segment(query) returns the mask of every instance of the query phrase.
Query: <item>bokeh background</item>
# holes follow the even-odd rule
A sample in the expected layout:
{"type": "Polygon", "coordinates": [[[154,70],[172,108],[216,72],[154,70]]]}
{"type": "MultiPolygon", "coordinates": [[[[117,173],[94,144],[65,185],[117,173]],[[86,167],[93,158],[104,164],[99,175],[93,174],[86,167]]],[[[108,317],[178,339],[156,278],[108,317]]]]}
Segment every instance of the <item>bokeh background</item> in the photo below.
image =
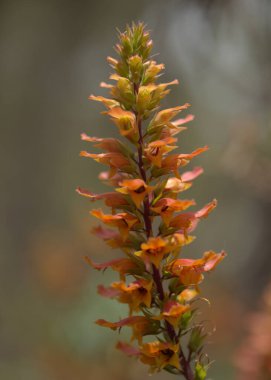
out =
{"type": "MultiPolygon", "coordinates": [[[[116,136],[115,128],[98,112],[103,109],[87,99],[90,93],[104,94],[98,83],[107,79],[110,70],[105,60],[107,55],[114,55],[112,46],[116,41],[116,28],[124,29],[126,23],[139,20],[144,21],[152,32],[157,60],[166,64],[165,82],[178,77],[181,85],[173,89],[163,106],[175,106],[189,101],[196,118],[180,139],[180,150],[187,152],[196,147],[208,144],[211,151],[192,162],[205,168],[205,174],[196,181],[189,195],[202,205],[215,197],[219,203],[217,210],[197,228],[197,241],[186,251],[196,256],[208,249],[227,250],[228,258],[208,277],[202,293],[211,300],[211,307],[202,303],[202,315],[216,332],[211,338],[207,350],[214,363],[209,373],[209,379],[223,380],[239,379],[241,373],[235,363],[248,334],[247,323],[250,313],[262,307],[262,294],[270,279],[271,257],[271,120],[270,116],[271,86],[271,2],[267,0],[125,0],[65,0],[7,0],[0,2],[1,149],[0,154],[1,179],[0,328],[0,378],[6,380],[105,380],[135,380],[148,377],[146,368],[124,357],[113,348],[117,335],[92,323],[96,318],[107,318],[113,321],[125,315],[126,309],[109,300],[102,299],[96,295],[97,283],[109,283],[115,276],[108,272],[103,275],[88,268],[82,258],[86,254],[101,262],[117,255],[89,233],[94,222],[88,214],[92,206],[74,192],[77,185],[97,192],[104,189],[96,177],[101,169],[98,164],[79,157],[79,151],[89,147],[79,140],[81,131],[96,136],[116,136]]],[[[155,377],[164,380],[171,378],[166,372],[155,377]]],[[[252,379],[271,379],[260,375],[252,379]]]]}

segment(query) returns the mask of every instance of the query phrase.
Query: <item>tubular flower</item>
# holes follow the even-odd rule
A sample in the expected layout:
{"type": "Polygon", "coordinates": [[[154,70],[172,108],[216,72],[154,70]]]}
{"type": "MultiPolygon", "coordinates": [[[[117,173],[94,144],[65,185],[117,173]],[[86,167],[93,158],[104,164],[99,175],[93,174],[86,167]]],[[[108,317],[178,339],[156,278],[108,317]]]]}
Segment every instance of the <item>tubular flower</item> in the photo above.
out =
{"type": "Polygon", "coordinates": [[[85,189],[79,188],[75,190],[81,195],[90,199],[91,201],[104,200],[106,205],[113,208],[114,209],[119,208],[122,206],[128,205],[128,203],[124,196],[115,192],[111,192],[100,194],[96,194],[89,191],[85,189]]]}
{"type": "Polygon", "coordinates": [[[150,365],[150,372],[155,372],[160,370],[167,366],[171,366],[175,368],[180,369],[180,362],[178,352],[179,352],[179,348],[178,344],[174,344],[167,342],[164,343],[159,341],[143,344],[140,351],[140,360],[145,364],[150,365]]]}
{"type": "Polygon", "coordinates": [[[152,189],[153,188],[149,186],[141,179],[126,179],[128,180],[124,180],[119,183],[121,187],[122,188],[115,189],[119,192],[130,195],[137,208],[140,208],[140,206],[146,195],[149,194],[152,189]]]}
{"type": "Polygon", "coordinates": [[[151,263],[153,264],[158,268],[160,263],[163,259],[165,255],[167,255],[170,251],[171,250],[169,246],[165,240],[160,237],[155,237],[157,238],[149,238],[147,242],[141,244],[141,248],[142,250],[135,253],[135,255],[141,257],[143,261],[147,264],[151,263]]]}
{"type": "Polygon", "coordinates": [[[173,326],[176,328],[178,327],[182,315],[190,309],[190,305],[183,305],[176,301],[169,301],[164,305],[163,310],[161,316],[173,326]]]}
{"type": "Polygon", "coordinates": [[[161,167],[163,155],[175,149],[177,147],[169,144],[173,143],[177,141],[177,139],[172,137],[167,137],[167,138],[159,140],[154,141],[148,144],[147,149],[146,147],[145,152],[146,156],[152,165],[159,167],[161,167]]]}
{"type": "Polygon", "coordinates": [[[134,216],[128,213],[119,213],[114,215],[108,214],[110,215],[106,215],[100,210],[92,210],[90,213],[94,216],[99,219],[104,223],[114,227],[117,227],[122,235],[124,239],[126,239],[128,235],[130,230],[139,222],[137,218],[134,216]]]}
{"type": "Polygon", "coordinates": [[[131,341],[136,339],[140,345],[142,342],[143,336],[154,334],[159,331],[159,327],[160,325],[159,321],[153,319],[147,318],[144,316],[132,316],[127,318],[123,319],[118,322],[109,322],[102,319],[97,320],[96,323],[101,326],[109,328],[113,330],[119,329],[125,326],[128,326],[132,328],[133,333],[131,337],[131,341]]]}
{"type": "Polygon", "coordinates": [[[217,253],[209,251],[204,253],[203,258],[194,260],[192,259],[177,259],[172,262],[168,267],[168,271],[175,276],[179,276],[181,283],[185,285],[196,285],[203,280],[203,272],[208,272],[212,270],[217,266],[219,262],[223,260],[225,256],[225,252],[217,253]]]}
{"type": "Polygon", "coordinates": [[[111,118],[111,119],[119,129],[121,135],[124,136],[133,141],[136,141],[137,136],[138,133],[136,127],[136,119],[135,114],[129,111],[126,111],[119,107],[115,107],[110,109],[107,113],[111,118]]]}
{"type": "Polygon", "coordinates": [[[113,282],[109,288],[100,287],[100,294],[106,297],[112,298],[113,297],[117,297],[119,302],[128,304],[130,309],[130,315],[135,311],[140,311],[140,305],[142,304],[148,307],[152,306],[151,305],[152,299],[152,293],[151,295],[152,287],[152,280],[139,279],[139,280],[133,282],[128,285],[123,281],[119,282],[113,282]]]}
{"type": "Polygon", "coordinates": [[[85,151],[81,151],[80,156],[89,158],[93,158],[96,161],[110,167],[110,177],[111,177],[116,174],[119,169],[125,171],[125,170],[130,171],[131,167],[129,159],[124,156],[123,154],[115,152],[110,153],[92,154],[85,151]]]}
{"type": "Polygon", "coordinates": [[[133,273],[137,273],[139,269],[138,264],[132,260],[128,258],[123,258],[112,260],[111,261],[100,264],[94,263],[89,257],[85,257],[86,262],[92,267],[95,269],[100,270],[105,270],[108,268],[110,268],[120,273],[120,278],[123,282],[125,279],[125,275],[133,273]]]}
{"type": "Polygon", "coordinates": [[[115,47],[118,58],[107,57],[107,61],[114,71],[109,77],[110,83],[101,82],[100,86],[109,92],[109,96],[90,95],[89,99],[101,103],[106,109],[102,112],[117,128],[119,138],[92,137],[85,133],[80,136],[84,143],[91,143],[103,152],[88,152],[84,150],[79,154],[107,166],[107,170],[100,173],[99,179],[112,189],[99,195],[78,186],[77,192],[86,199],[93,201],[103,200],[110,211],[94,210],[89,212],[103,224],[93,228],[92,233],[105,241],[112,249],[119,248],[125,256],[100,263],[93,262],[90,257],[85,258],[88,264],[96,270],[103,271],[109,268],[118,273],[121,279],[108,286],[102,284],[98,286],[98,293],[102,296],[114,299],[128,306],[129,316],[113,323],[101,318],[96,323],[101,326],[116,330],[126,327],[132,329],[131,340],[135,340],[135,346],[124,342],[118,342],[117,348],[129,356],[134,356],[149,367],[150,372],[163,370],[182,376],[188,380],[205,380],[207,367],[202,362],[202,353],[204,337],[202,331],[192,318],[195,311],[195,301],[199,294],[199,285],[205,273],[211,272],[225,256],[224,252],[216,253],[208,250],[199,260],[183,256],[184,247],[196,238],[189,234],[195,230],[199,221],[207,217],[216,206],[217,200],[212,201],[197,211],[186,211],[190,207],[195,206],[195,200],[179,198],[180,194],[190,188],[197,177],[203,173],[203,169],[197,166],[184,172],[183,167],[196,157],[208,150],[207,146],[193,150],[191,153],[171,153],[177,146],[177,135],[187,129],[186,125],[195,118],[190,114],[177,119],[178,115],[188,109],[190,104],[179,105],[161,110],[161,100],[169,93],[171,86],[179,84],[177,79],[167,83],[158,83],[158,79],[164,69],[164,65],[156,62],[150,58],[153,43],[148,32],[142,23],[134,24],[119,34],[119,41],[115,47]],[[145,341],[147,335],[155,337],[155,342],[145,341]],[[180,338],[187,334],[186,340],[180,338]]]}
{"type": "Polygon", "coordinates": [[[193,200],[177,200],[170,198],[162,198],[151,208],[155,213],[159,214],[166,225],[168,226],[171,220],[174,213],[175,212],[184,210],[191,206],[195,205],[195,201],[193,200]]]}

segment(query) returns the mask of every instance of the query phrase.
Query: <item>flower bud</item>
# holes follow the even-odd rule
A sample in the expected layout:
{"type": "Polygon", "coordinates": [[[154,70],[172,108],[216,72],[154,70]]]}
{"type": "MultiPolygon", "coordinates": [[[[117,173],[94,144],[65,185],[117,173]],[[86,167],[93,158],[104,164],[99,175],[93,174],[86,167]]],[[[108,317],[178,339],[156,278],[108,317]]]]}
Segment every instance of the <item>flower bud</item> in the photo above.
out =
{"type": "Polygon", "coordinates": [[[205,338],[207,335],[208,334],[203,334],[202,327],[195,327],[192,331],[190,336],[190,340],[189,341],[188,346],[192,353],[193,352],[199,352],[202,348],[203,343],[205,338]]]}
{"type": "Polygon", "coordinates": [[[142,75],[143,67],[142,59],[139,55],[135,55],[135,56],[130,57],[128,61],[129,67],[130,68],[131,80],[136,83],[138,83],[142,75]]]}
{"type": "Polygon", "coordinates": [[[151,100],[151,93],[149,89],[145,86],[141,86],[139,89],[139,91],[137,97],[137,111],[142,114],[147,110],[149,109],[149,107],[151,100]]]}

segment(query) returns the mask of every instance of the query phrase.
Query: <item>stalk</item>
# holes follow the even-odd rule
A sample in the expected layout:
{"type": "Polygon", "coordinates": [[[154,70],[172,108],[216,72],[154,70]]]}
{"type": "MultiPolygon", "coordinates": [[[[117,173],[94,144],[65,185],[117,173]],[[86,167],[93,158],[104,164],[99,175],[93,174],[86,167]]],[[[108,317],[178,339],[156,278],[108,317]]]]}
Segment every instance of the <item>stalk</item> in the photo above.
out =
{"type": "MultiPolygon", "coordinates": [[[[144,166],[143,158],[143,154],[144,140],[142,132],[142,121],[139,114],[135,112],[137,126],[139,135],[138,146],[138,167],[142,178],[148,186],[149,185],[146,173],[144,166]]],[[[146,235],[147,239],[153,235],[152,228],[152,222],[150,216],[150,203],[149,196],[146,197],[143,203],[144,210],[143,215],[145,226],[146,235]]],[[[188,359],[186,359],[185,355],[180,345],[179,346],[179,356],[180,360],[181,368],[183,368],[182,375],[188,380],[194,380],[194,376],[188,359]]],[[[160,300],[164,302],[165,296],[160,272],[153,263],[152,265],[153,279],[155,283],[160,300]]],[[[167,321],[165,321],[165,324],[168,335],[172,341],[177,344],[178,340],[174,327],[167,321]]],[[[134,89],[135,97],[138,93],[139,85],[135,83],[133,85],[134,89]]]]}

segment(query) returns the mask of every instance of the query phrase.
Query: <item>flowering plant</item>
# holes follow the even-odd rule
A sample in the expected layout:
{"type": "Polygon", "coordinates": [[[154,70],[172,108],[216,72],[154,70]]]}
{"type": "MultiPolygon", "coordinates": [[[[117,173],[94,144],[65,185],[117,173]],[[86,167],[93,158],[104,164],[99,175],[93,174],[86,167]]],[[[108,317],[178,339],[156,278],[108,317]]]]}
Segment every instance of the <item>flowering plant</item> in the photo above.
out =
{"type": "Polygon", "coordinates": [[[192,181],[203,172],[202,168],[196,166],[193,170],[179,173],[181,169],[195,157],[207,150],[206,146],[197,149],[190,153],[171,153],[176,147],[176,135],[186,129],[185,124],[193,120],[192,115],[173,120],[181,111],[190,107],[188,103],[168,109],[159,110],[160,101],[169,93],[169,86],[178,84],[177,80],[167,83],[156,83],[165,66],[151,59],[152,41],[143,24],[139,23],[128,27],[124,33],[119,32],[119,43],[114,47],[120,58],[106,58],[115,72],[109,76],[115,84],[101,83],[101,87],[109,89],[111,98],[91,95],[89,99],[101,102],[106,108],[105,114],[109,116],[118,129],[123,139],[90,137],[85,134],[81,134],[82,140],[94,143],[96,147],[103,149],[105,153],[90,153],[82,151],[81,156],[91,158],[107,166],[108,170],[100,174],[100,179],[116,189],[103,194],[95,194],[79,187],[77,192],[93,201],[102,200],[111,209],[111,213],[105,213],[100,209],[95,209],[89,212],[106,226],[97,226],[93,232],[113,248],[119,248],[124,252],[124,257],[99,264],[87,258],[88,263],[97,270],[110,268],[119,273],[121,279],[107,287],[100,285],[98,289],[99,294],[105,297],[114,298],[129,306],[129,316],[116,322],[100,319],[95,323],[116,331],[127,325],[132,329],[131,341],[137,341],[137,346],[123,342],[118,342],[117,347],[129,356],[136,356],[143,363],[149,366],[150,372],[155,372],[163,369],[174,374],[183,375],[185,379],[205,379],[207,367],[203,362],[202,349],[206,334],[202,325],[194,321],[195,309],[194,305],[199,293],[199,285],[202,281],[205,273],[210,272],[224,257],[226,253],[205,252],[200,259],[185,258],[179,255],[185,245],[190,244],[195,238],[190,235],[200,220],[206,217],[217,205],[216,199],[197,211],[187,212],[188,207],[195,205],[195,200],[177,198],[178,194],[186,190],[192,185],[192,181]],[[154,340],[143,341],[146,336],[154,336],[154,340]]]}

